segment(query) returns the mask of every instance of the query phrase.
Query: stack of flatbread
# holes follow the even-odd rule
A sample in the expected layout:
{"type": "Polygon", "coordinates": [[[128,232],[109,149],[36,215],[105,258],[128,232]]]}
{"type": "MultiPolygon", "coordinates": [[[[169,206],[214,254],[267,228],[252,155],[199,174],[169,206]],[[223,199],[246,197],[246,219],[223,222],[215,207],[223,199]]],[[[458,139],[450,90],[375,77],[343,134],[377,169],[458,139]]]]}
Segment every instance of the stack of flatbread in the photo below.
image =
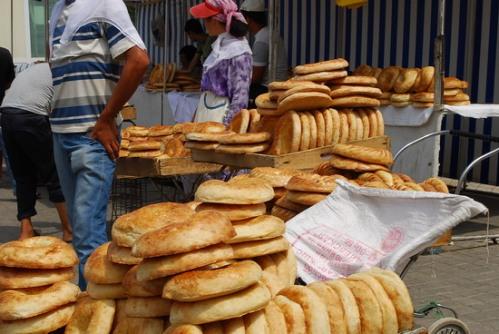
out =
{"type": "Polygon", "coordinates": [[[0,246],[0,333],[48,333],[65,326],[69,321],[74,311],[74,305],[80,293],[80,288],[71,282],[75,276],[74,266],[79,262],[74,250],[69,244],[55,237],[42,236],[30,238],[20,241],[13,241],[5,243],[0,246]]]}
{"type": "Polygon", "coordinates": [[[192,77],[189,73],[178,71],[177,72],[176,71],[172,80],[172,84],[174,84],[178,86],[178,90],[180,91],[189,92],[199,92],[200,90],[200,84],[198,79],[192,77]]]}
{"type": "MultiPolygon", "coordinates": [[[[286,91],[279,97],[276,110],[278,115],[283,114],[288,111],[308,111],[327,108],[332,105],[332,100],[330,96],[330,90],[328,86],[312,82],[303,82],[299,81],[300,84],[294,86],[286,91]]],[[[257,102],[258,104],[258,97],[257,102]]]]}
{"type": "Polygon", "coordinates": [[[173,83],[176,71],[176,64],[170,63],[165,65],[159,64],[155,66],[151,72],[148,82],[146,85],[146,90],[156,91],[160,90],[171,91],[176,91],[180,89],[180,87],[177,83],[173,83]]]}
{"type": "Polygon", "coordinates": [[[205,133],[193,132],[186,135],[187,142],[185,147],[203,150],[213,150],[217,152],[234,154],[257,153],[262,152],[268,149],[269,145],[268,143],[271,138],[271,134],[267,132],[247,133],[238,133],[230,131],[219,133],[205,133]]]}
{"type": "MultiPolygon", "coordinates": [[[[354,75],[371,76],[376,77],[378,81],[377,85],[383,92],[379,98],[382,105],[392,105],[396,107],[403,107],[411,105],[417,108],[429,108],[433,106],[434,100],[434,78],[435,70],[433,66],[428,66],[420,68],[403,68],[396,66],[390,66],[384,69],[374,68],[367,65],[361,65],[354,71],[354,75]]],[[[455,77],[445,77],[443,83],[444,87],[444,103],[451,105],[466,105],[470,104],[470,97],[463,91],[468,87],[468,83],[455,77]]]]}
{"type": "Polygon", "coordinates": [[[414,310],[411,298],[407,287],[396,273],[378,268],[373,268],[369,271],[358,273],[342,279],[312,283],[307,286],[294,286],[283,289],[274,301],[282,310],[289,328],[291,324],[295,333],[358,333],[381,334],[395,334],[413,329],[414,323],[413,314],[414,310]]]}
{"type": "Polygon", "coordinates": [[[294,68],[294,76],[291,80],[304,81],[311,81],[321,83],[329,82],[341,78],[346,77],[348,74],[347,69],[349,65],[348,61],[339,57],[338,59],[334,59],[315,63],[311,64],[299,65],[294,68]]]}
{"type": "Polygon", "coordinates": [[[343,78],[334,80],[330,84],[331,91],[330,95],[333,100],[332,106],[336,108],[348,108],[379,107],[380,103],[379,99],[382,95],[382,91],[376,87],[377,83],[377,79],[375,77],[365,76],[349,76],[343,78]]]}
{"type": "Polygon", "coordinates": [[[393,165],[393,158],[391,152],[388,150],[380,148],[376,148],[347,144],[338,144],[333,147],[332,151],[333,155],[330,161],[331,166],[339,170],[345,170],[359,173],[376,171],[381,170],[388,171],[392,163],[393,165]]]}
{"type": "Polygon", "coordinates": [[[208,122],[194,123],[188,122],[186,123],[179,123],[173,126],[169,125],[156,125],[149,128],[138,126],[132,126],[125,129],[121,132],[122,139],[120,145],[120,157],[128,157],[155,158],[159,159],[168,158],[180,158],[190,156],[190,150],[184,145],[186,134],[193,132],[202,133],[218,133],[226,131],[223,124],[215,122],[208,122]]]}

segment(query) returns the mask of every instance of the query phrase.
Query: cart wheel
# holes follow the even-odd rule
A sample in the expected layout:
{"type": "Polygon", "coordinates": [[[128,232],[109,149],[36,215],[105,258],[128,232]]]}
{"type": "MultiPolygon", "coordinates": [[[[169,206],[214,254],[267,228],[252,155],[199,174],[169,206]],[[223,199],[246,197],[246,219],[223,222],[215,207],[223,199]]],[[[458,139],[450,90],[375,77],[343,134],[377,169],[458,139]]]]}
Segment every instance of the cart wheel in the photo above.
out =
{"type": "Polygon", "coordinates": [[[458,319],[454,318],[442,318],[433,323],[429,328],[428,331],[429,334],[471,334],[471,332],[466,324],[462,321],[458,319]]]}

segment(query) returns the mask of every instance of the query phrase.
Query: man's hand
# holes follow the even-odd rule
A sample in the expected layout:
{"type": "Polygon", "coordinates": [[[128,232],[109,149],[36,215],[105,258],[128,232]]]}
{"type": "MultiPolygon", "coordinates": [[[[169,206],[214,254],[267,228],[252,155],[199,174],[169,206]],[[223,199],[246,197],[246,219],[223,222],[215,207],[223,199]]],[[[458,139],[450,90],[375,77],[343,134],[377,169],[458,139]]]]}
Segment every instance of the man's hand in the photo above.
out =
{"type": "Polygon", "coordinates": [[[103,113],[97,121],[93,130],[92,129],[91,138],[99,141],[104,147],[109,156],[113,161],[117,159],[119,155],[119,150],[118,131],[115,119],[111,118],[105,117],[103,113]]]}

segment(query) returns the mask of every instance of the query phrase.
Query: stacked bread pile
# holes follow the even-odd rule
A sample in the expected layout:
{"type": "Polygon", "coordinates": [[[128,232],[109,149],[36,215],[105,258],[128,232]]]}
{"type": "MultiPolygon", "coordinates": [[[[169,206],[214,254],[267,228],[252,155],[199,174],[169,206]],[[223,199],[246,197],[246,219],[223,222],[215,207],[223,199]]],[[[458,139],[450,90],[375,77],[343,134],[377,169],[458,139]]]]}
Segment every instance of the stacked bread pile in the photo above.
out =
{"type": "Polygon", "coordinates": [[[172,84],[174,84],[178,86],[178,90],[180,91],[189,92],[199,92],[200,90],[200,83],[198,79],[194,78],[187,72],[176,71],[172,80],[172,84]]]}
{"type": "Polygon", "coordinates": [[[75,278],[74,266],[78,263],[78,259],[72,247],[58,238],[45,236],[29,238],[21,241],[8,242],[0,246],[0,333],[47,333],[65,326],[69,321],[74,311],[74,305],[80,293],[79,287],[69,281],[75,278]]]}
{"type": "MultiPolygon", "coordinates": [[[[354,71],[354,75],[375,76],[378,80],[378,86],[383,92],[380,98],[381,105],[392,105],[396,107],[404,107],[410,105],[419,108],[428,108],[433,106],[434,100],[434,78],[435,70],[433,66],[428,66],[420,68],[403,68],[396,66],[390,66],[384,69],[375,68],[365,65],[361,65],[354,71]]],[[[443,82],[444,94],[444,103],[451,105],[467,105],[471,103],[468,95],[464,93],[464,89],[468,88],[468,83],[457,78],[453,77],[446,77],[443,82]]]]}
{"type": "Polygon", "coordinates": [[[273,206],[275,202],[285,195],[286,191],[286,185],[290,179],[294,176],[303,174],[303,172],[294,169],[286,168],[259,167],[258,167],[251,170],[249,177],[259,178],[267,182],[271,187],[272,185],[275,195],[273,201],[267,203],[273,206]]]}
{"type": "Polygon", "coordinates": [[[200,84],[198,79],[194,78],[187,72],[179,71],[175,63],[169,63],[164,66],[161,64],[156,65],[151,72],[149,79],[146,85],[146,89],[150,91],[176,91],[195,92],[199,92],[200,88],[200,84]]]}
{"type": "Polygon", "coordinates": [[[148,158],[178,158],[190,156],[190,150],[184,146],[186,134],[191,132],[208,133],[219,133],[225,131],[225,125],[215,122],[210,122],[194,123],[188,122],[186,123],[179,123],[175,125],[156,125],[149,128],[141,126],[132,126],[122,130],[119,156],[131,158],[133,157],[148,158]]]}
{"type": "Polygon", "coordinates": [[[390,271],[374,268],[369,271],[356,274],[340,279],[312,283],[307,286],[294,285],[283,289],[267,305],[264,309],[239,318],[202,325],[190,324],[173,325],[164,333],[171,334],[236,333],[318,333],[323,334],[346,333],[359,334],[363,333],[376,334],[395,334],[413,329],[414,323],[412,302],[408,289],[398,275],[390,271]]]}
{"type": "Polygon", "coordinates": [[[193,132],[186,135],[187,142],[186,147],[190,149],[213,150],[217,152],[234,154],[257,153],[265,151],[269,148],[269,141],[271,138],[271,134],[267,132],[243,133],[239,133],[230,131],[219,133],[205,133],[193,132]]]}
{"type": "Polygon", "coordinates": [[[413,329],[414,322],[412,301],[408,289],[397,274],[390,271],[374,268],[369,271],[356,274],[340,279],[312,283],[307,286],[292,286],[281,291],[274,301],[280,308],[284,316],[287,332],[292,333],[347,333],[394,334],[413,329]]]}

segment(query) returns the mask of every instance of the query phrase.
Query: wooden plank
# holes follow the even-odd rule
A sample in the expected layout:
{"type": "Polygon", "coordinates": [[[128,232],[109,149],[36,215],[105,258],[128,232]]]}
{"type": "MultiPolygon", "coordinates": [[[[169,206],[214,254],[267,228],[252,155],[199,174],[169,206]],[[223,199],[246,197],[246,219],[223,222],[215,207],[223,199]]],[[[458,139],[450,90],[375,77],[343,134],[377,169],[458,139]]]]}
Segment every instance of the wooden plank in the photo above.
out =
{"type": "Polygon", "coordinates": [[[116,174],[120,177],[148,177],[169,176],[180,175],[201,174],[219,172],[222,168],[222,166],[218,164],[202,162],[195,162],[189,157],[184,158],[170,158],[156,159],[134,158],[119,158],[116,165],[116,174]]]}
{"type": "MultiPolygon", "coordinates": [[[[332,154],[332,145],[314,149],[291,153],[278,156],[262,154],[230,154],[211,151],[191,149],[193,161],[217,163],[227,166],[242,168],[269,167],[275,167],[273,168],[284,167],[298,169],[312,169],[316,167],[321,163],[330,159],[332,154]]],[[[353,142],[354,144],[372,147],[376,147],[390,149],[390,138],[386,136],[368,138],[367,140],[353,142]]]]}

